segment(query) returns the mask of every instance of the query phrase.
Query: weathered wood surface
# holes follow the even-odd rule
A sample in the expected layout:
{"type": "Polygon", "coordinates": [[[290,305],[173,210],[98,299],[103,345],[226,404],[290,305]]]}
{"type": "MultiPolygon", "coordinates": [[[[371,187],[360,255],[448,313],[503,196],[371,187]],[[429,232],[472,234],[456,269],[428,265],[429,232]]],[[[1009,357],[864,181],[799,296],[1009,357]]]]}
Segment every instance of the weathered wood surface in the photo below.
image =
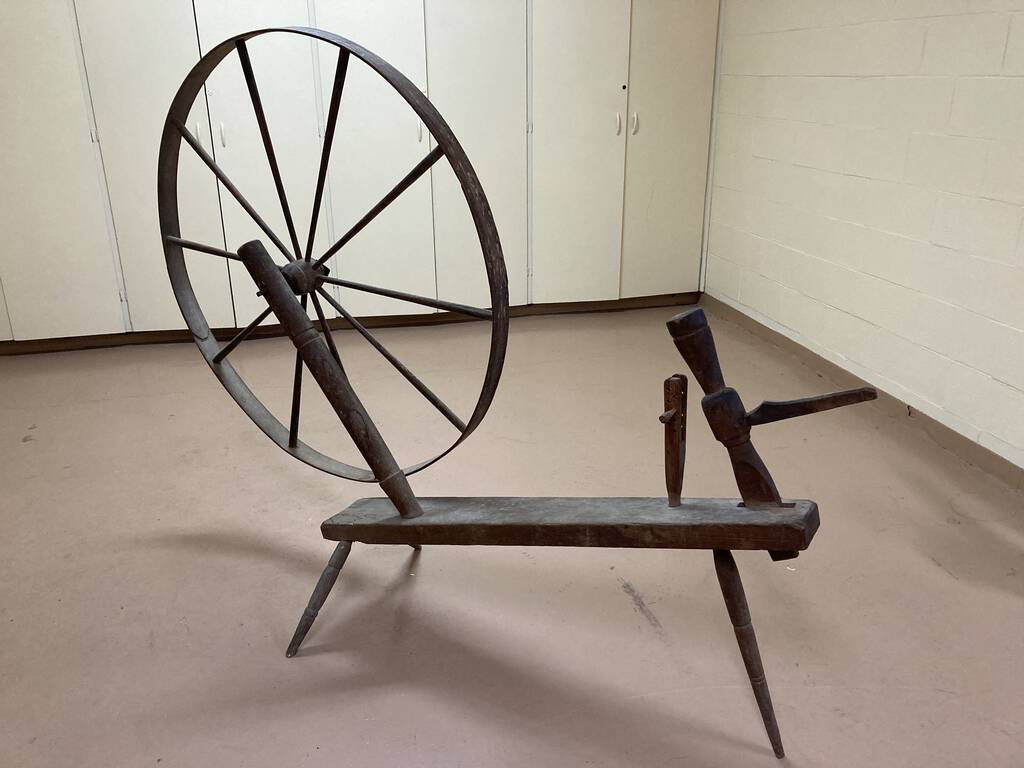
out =
{"type": "Polygon", "coordinates": [[[665,426],[665,471],[668,505],[672,507],[680,507],[685,457],[687,378],[680,374],[675,374],[664,381],[664,411],[659,419],[665,426]]]}
{"type": "Polygon", "coordinates": [[[312,626],[319,612],[335,584],[350,553],[352,544],[350,541],[343,541],[337,545],[313,591],[307,606],[300,619],[291,641],[286,651],[286,656],[290,658],[295,656],[302,642],[312,626]]]}
{"type": "Polygon", "coordinates": [[[424,514],[418,518],[401,518],[386,498],[364,498],[322,523],[321,530],[327,540],[386,544],[550,546],[584,546],[650,548],[766,550],[803,550],[808,546],[820,522],[816,503],[802,499],[782,507],[743,507],[737,499],[683,499],[680,507],[668,507],[665,497],[579,498],[553,497],[442,497],[419,499],[424,514]]]}
{"type": "Polygon", "coordinates": [[[764,725],[776,758],[784,758],[784,750],[751,618],[742,582],[732,553],[727,550],[714,550],[714,561],[719,582],[741,654],[764,725]]]}

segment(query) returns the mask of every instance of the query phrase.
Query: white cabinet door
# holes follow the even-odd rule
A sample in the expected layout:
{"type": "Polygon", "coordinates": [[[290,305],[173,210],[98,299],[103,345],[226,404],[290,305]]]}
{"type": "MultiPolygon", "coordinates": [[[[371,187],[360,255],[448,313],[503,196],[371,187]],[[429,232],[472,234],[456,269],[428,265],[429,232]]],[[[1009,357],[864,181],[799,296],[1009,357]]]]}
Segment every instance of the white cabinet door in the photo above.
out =
{"type": "Polygon", "coordinates": [[[2,283],[0,283],[0,341],[11,340],[13,337],[11,325],[7,309],[6,301],[4,295],[2,283]]]}
{"type": "MultiPolygon", "coordinates": [[[[429,96],[457,136],[478,175],[493,212],[504,253],[508,275],[510,304],[527,304],[527,0],[425,0],[429,96]]],[[[479,242],[462,190],[448,163],[441,162],[432,169],[438,295],[442,298],[479,306],[489,306],[489,293],[479,242]]]]}
{"type": "Polygon", "coordinates": [[[718,7],[718,0],[633,0],[628,100],[629,106],[623,233],[621,296],[628,297],[698,290],[718,7]]]}
{"type": "Polygon", "coordinates": [[[5,111],[0,126],[0,230],[5,244],[0,254],[0,273],[15,340],[125,331],[117,285],[114,249],[107,226],[106,196],[95,147],[91,142],[87,103],[80,72],[78,43],[71,9],[66,0],[38,0],[34,2],[6,2],[0,11],[0,48],[3,52],[4,75],[0,78],[0,101],[5,111]]]}
{"type": "MultiPolygon", "coordinates": [[[[340,238],[430,152],[428,137],[410,106],[384,81],[354,56],[349,65],[341,102],[330,167],[332,211],[335,236],[340,238]]],[[[329,261],[333,274],[349,280],[436,298],[430,176],[425,173],[329,261]]],[[[368,48],[391,64],[422,89],[426,88],[423,0],[315,0],[316,25],[368,48]]],[[[426,307],[342,288],[340,301],[352,315],[408,314],[430,312],[426,307]]],[[[321,52],[320,67],[324,104],[329,103],[337,55],[326,48],[321,52]]]]}
{"type": "MultiPolygon", "coordinates": [[[[251,39],[246,45],[290,208],[300,251],[305,251],[320,159],[320,145],[313,54],[316,45],[308,38],[297,34],[271,33],[251,39]]],[[[230,53],[206,81],[216,161],[289,251],[295,250],[285,221],[238,54],[230,53]]],[[[204,54],[228,37],[250,30],[280,26],[310,26],[307,0],[195,0],[195,11],[201,49],[204,54]]],[[[234,250],[249,240],[259,239],[281,264],[286,259],[224,187],[220,189],[227,249],[234,250]]],[[[244,267],[235,261],[230,265],[237,324],[245,326],[267,306],[244,267]]],[[[329,234],[323,216],[317,227],[316,251],[326,249],[329,234]]],[[[335,314],[327,307],[328,317],[335,314]]],[[[272,315],[266,322],[276,322],[272,315]]]]}
{"type": "Polygon", "coordinates": [[[617,299],[619,292],[629,30],[629,0],[533,0],[533,251],[532,302],[549,302],[617,299]]]}
{"type": "MultiPolygon", "coordinates": [[[[155,180],[159,145],[167,110],[181,81],[199,58],[192,0],[168,0],[154,4],[123,0],[75,0],[121,263],[132,330],[185,328],[167,276],[159,230],[155,180]]],[[[224,246],[216,179],[184,143],[179,168],[179,201],[182,237],[218,247],[224,246]]],[[[185,251],[191,284],[211,326],[231,327],[234,323],[227,263],[221,258],[185,251]]],[[[201,93],[187,125],[209,151],[211,144],[205,101],[201,93]]]]}

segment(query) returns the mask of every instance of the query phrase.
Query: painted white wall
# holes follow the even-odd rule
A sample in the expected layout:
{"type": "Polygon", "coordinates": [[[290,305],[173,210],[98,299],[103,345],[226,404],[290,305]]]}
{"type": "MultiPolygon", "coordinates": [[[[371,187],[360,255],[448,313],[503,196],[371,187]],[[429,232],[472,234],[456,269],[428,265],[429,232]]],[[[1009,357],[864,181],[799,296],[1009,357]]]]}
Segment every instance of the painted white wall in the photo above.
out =
{"type": "Polygon", "coordinates": [[[931,2],[797,2],[778,0],[724,0],[707,263],[706,293],[743,311],[1006,458],[1024,467],[1024,30],[1024,0],[935,0],[931,2]]]}

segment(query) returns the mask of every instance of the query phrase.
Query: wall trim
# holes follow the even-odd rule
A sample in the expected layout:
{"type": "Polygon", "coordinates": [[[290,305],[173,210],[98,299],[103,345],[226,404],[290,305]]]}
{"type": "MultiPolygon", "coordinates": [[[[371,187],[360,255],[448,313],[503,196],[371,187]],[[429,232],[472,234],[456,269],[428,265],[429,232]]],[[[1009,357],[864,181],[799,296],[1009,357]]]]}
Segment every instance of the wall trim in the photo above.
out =
{"type": "MultiPolygon", "coordinates": [[[[0,356],[47,353],[135,345],[192,342],[192,335],[185,329],[174,329],[13,341],[0,341],[0,356]]],[[[510,317],[622,311],[636,309],[697,304],[701,295],[698,291],[610,300],[533,304],[510,307],[510,317]]],[[[463,322],[482,322],[471,318],[446,312],[420,314],[371,316],[359,318],[366,328],[411,327],[463,322]]],[[[279,324],[269,324],[256,329],[250,338],[268,338],[284,335],[279,324]]],[[[238,328],[214,328],[214,337],[227,341],[237,333],[238,328]]],[[[344,318],[336,318],[327,321],[333,330],[344,330],[352,328],[344,318]]]]}
{"type": "Polygon", "coordinates": [[[967,462],[1007,484],[1011,489],[1024,490],[1024,468],[1016,465],[966,436],[941,423],[879,387],[866,381],[813,351],[731,306],[707,294],[702,294],[700,304],[713,314],[736,324],[800,359],[804,363],[827,374],[845,388],[871,386],[878,390],[879,396],[873,405],[882,409],[884,414],[922,431],[942,447],[967,462]]]}

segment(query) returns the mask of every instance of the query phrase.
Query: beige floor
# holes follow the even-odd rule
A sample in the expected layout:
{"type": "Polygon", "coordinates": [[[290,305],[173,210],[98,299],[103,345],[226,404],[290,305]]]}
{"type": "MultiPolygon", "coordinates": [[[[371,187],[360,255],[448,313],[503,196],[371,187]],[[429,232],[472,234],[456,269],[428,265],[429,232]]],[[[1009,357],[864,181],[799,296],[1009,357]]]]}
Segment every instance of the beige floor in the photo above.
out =
{"type": "MultiPolygon", "coordinates": [[[[331,546],[319,538],[318,522],[372,488],[332,478],[299,464],[268,442],[227,397],[190,344],[0,358],[0,766],[20,766],[775,766],[757,714],[706,552],[425,547],[418,558],[408,548],[358,546],[299,657],[288,661],[282,652],[331,546]]],[[[1024,762],[1024,533],[1021,497],[934,444],[909,418],[895,419],[873,404],[758,429],[756,440],[784,495],[817,499],[823,524],[811,549],[795,561],[774,564],[762,552],[738,554],[785,743],[793,766],[1023,766],[1024,762]]],[[[683,367],[663,329],[670,309],[514,320],[506,371],[491,413],[467,443],[413,480],[420,494],[659,495],[662,491],[660,409],[661,379],[683,367]]],[[[727,379],[749,402],[818,393],[837,383],[726,321],[712,318],[727,379]]],[[[482,325],[380,331],[406,362],[466,412],[479,376],[482,325]]],[[[360,339],[341,333],[339,342],[368,401],[404,455],[422,455],[437,424],[412,389],[390,377],[360,339]]],[[[712,441],[692,391],[687,495],[735,495],[723,449],[712,441]]],[[[289,343],[270,339],[239,349],[238,365],[279,408],[287,402],[289,343]]],[[[322,405],[305,410],[305,434],[327,446],[344,446],[322,405]]]]}

